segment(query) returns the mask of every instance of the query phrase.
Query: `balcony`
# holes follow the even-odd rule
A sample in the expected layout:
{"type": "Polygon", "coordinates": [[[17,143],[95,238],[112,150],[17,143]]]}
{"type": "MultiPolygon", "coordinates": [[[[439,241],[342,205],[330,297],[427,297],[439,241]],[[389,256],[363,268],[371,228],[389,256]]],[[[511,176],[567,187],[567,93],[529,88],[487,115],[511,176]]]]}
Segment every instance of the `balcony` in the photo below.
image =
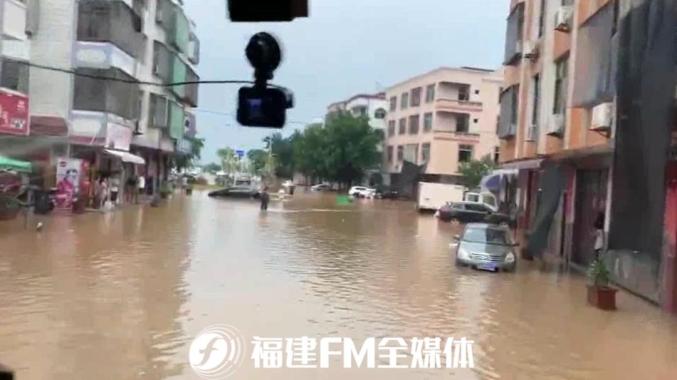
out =
{"type": "Polygon", "coordinates": [[[483,107],[481,102],[467,101],[460,100],[451,98],[438,98],[435,102],[435,107],[438,112],[463,113],[482,112],[483,107]]]}
{"type": "MultiPolygon", "coordinates": [[[[188,82],[186,81],[194,82],[199,80],[199,77],[179,56],[175,55],[172,57],[171,82],[174,83],[188,82]]],[[[193,107],[197,106],[198,98],[198,84],[191,84],[189,85],[172,86],[171,91],[180,99],[184,101],[193,107]]]]}
{"type": "Polygon", "coordinates": [[[141,17],[125,2],[121,1],[97,0],[89,0],[79,2],[78,13],[77,40],[84,42],[102,42],[113,44],[128,55],[136,59],[142,59],[145,50],[146,38],[142,32],[143,28],[141,17]]]}
{"type": "Polygon", "coordinates": [[[128,151],[132,140],[134,124],[129,121],[112,114],[104,112],[73,110],[70,117],[71,121],[69,134],[71,142],[86,145],[102,146],[112,149],[128,151]]]}
{"type": "Polygon", "coordinates": [[[450,140],[459,142],[470,143],[479,143],[480,139],[480,134],[467,132],[459,132],[447,130],[434,129],[433,132],[433,138],[436,140],[450,140]]]}
{"type": "Polygon", "coordinates": [[[2,36],[4,40],[19,40],[23,41],[27,40],[26,28],[27,26],[27,9],[25,1],[11,0],[0,0],[2,9],[2,16],[0,24],[2,28],[2,36]]]}
{"type": "Polygon", "coordinates": [[[506,40],[505,44],[504,63],[506,65],[512,65],[518,62],[522,55],[522,44],[524,32],[524,22],[525,6],[523,2],[516,5],[508,18],[507,23],[506,40]]]}
{"type": "Polygon", "coordinates": [[[138,66],[137,60],[113,44],[106,42],[88,42],[78,41],[75,43],[74,66],[78,68],[100,69],[105,70],[113,68],[119,69],[131,77],[136,77],[138,66]]]}
{"type": "MultiPolygon", "coordinates": [[[[77,110],[92,111],[112,114],[128,120],[138,120],[140,113],[139,109],[141,92],[139,85],[116,81],[103,81],[99,79],[81,76],[76,76],[74,80],[74,90],[73,109],[77,110]]],[[[101,76],[124,79],[125,80],[133,80],[133,78],[118,69],[99,70],[95,69],[78,69],[77,72],[91,76],[101,76]]]]}

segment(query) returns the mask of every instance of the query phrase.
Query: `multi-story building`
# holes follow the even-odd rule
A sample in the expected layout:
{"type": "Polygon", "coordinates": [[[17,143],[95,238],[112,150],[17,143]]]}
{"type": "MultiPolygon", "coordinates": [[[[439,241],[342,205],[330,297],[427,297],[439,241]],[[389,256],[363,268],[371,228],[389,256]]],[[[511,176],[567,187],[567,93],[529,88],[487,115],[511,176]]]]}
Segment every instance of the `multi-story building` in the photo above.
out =
{"type": "MultiPolygon", "coordinates": [[[[186,16],[181,2],[176,0],[75,0],[43,1],[29,0],[26,5],[16,0],[2,0],[5,17],[8,4],[24,6],[24,44],[2,39],[3,50],[31,63],[30,67],[19,64],[15,71],[7,70],[7,60],[3,65],[3,77],[18,71],[16,88],[25,90],[30,98],[30,133],[20,142],[22,155],[46,169],[45,178],[49,181],[56,157],[65,156],[89,160],[96,174],[120,173],[123,177],[132,173],[146,175],[155,189],[160,180],[166,177],[173,155],[188,152],[191,144],[185,139],[195,135],[195,120],[190,110],[197,105],[197,84],[163,87],[168,83],[197,81],[196,67],[199,59],[199,43],[195,34],[195,24],[186,16]]],[[[19,20],[18,15],[2,19],[19,20]]],[[[17,31],[22,27],[13,26],[17,31]]]]}
{"type": "Polygon", "coordinates": [[[459,164],[474,159],[479,159],[488,155],[495,158],[499,143],[496,132],[499,109],[499,94],[503,79],[500,71],[489,70],[467,67],[459,68],[441,68],[406,80],[387,89],[386,93],[388,108],[384,161],[384,167],[394,180],[401,171],[403,162],[407,161],[417,165],[425,165],[424,180],[432,182],[460,183],[459,164]]]}
{"type": "Polygon", "coordinates": [[[327,117],[338,112],[349,112],[353,115],[367,117],[372,128],[379,130],[384,130],[385,126],[386,106],[385,93],[379,93],[375,94],[359,94],[352,97],[347,100],[330,104],[327,109],[327,117]]]}
{"type": "MultiPolygon", "coordinates": [[[[604,220],[604,235],[611,238],[608,257],[617,282],[637,293],[657,301],[665,296],[659,278],[663,268],[660,252],[648,252],[643,256],[630,253],[639,245],[660,247],[662,242],[640,231],[625,253],[620,246],[623,239],[613,238],[615,224],[615,235],[634,235],[631,230],[621,226],[632,221],[615,219],[614,215],[631,215],[624,205],[643,200],[623,198],[624,188],[633,187],[656,190],[644,200],[662,208],[664,199],[674,205],[677,200],[668,188],[676,182],[677,163],[668,161],[668,177],[639,175],[629,180],[627,167],[614,162],[614,150],[624,163],[627,151],[619,152],[617,147],[619,128],[629,131],[645,128],[629,118],[633,111],[623,107],[618,97],[630,98],[650,95],[626,90],[623,95],[618,89],[620,81],[634,80],[632,75],[621,71],[620,45],[632,40],[620,38],[624,23],[628,24],[633,13],[639,14],[650,1],[602,0],[511,0],[505,50],[504,75],[499,128],[502,167],[515,169],[517,176],[503,192],[504,200],[514,205],[518,213],[518,238],[523,244],[525,255],[542,255],[583,267],[594,259],[595,229],[604,220]],[[612,174],[615,165],[622,176],[612,174]],[[540,238],[534,235],[541,235],[545,244],[536,243],[540,238]],[[616,115],[625,115],[621,122],[616,115]]],[[[645,36],[657,33],[659,27],[643,36],[641,26],[634,24],[624,32],[635,34],[635,47],[626,50],[625,60],[653,44],[640,43],[645,36]]],[[[665,235],[677,238],[677,228],[673,232],[676,214],[668,215],[668,207],[665,202],[665,235]]],[[[667,133],[662,137],[647,135],[644,142],[636,141],[638,148],[652,139],[662,142],[669,139],[669,121],[660,126],[651,126],[667,133]]],[[[657,163],[662,162],[660,151],[657,156],[644,158],[639,154],[630,160],[645,160],[657,163]]],[[[639,213],[635,213],[638,223],[649,223],[639,213]]],[[[675,79],[666,70],[664,80],[669,82],[675,79]]],[[[663,223],[656,222],[652,228],[659,232],[663,223]]],[[[652,215],[663,220],[660,209],[652,215]]],[[[677,281],[673,295],[677,306],[677,281]]],[[[663,167],[654,168],[645,170],[663,172],[663,167]]],[[[677,278],[677,274],[665,274],[666,278],[677,278]]],[[[633,102],[639,107],[649,103],[633,102]]],[[[663,253],[667,257],[675,253],[663,253]]]]}

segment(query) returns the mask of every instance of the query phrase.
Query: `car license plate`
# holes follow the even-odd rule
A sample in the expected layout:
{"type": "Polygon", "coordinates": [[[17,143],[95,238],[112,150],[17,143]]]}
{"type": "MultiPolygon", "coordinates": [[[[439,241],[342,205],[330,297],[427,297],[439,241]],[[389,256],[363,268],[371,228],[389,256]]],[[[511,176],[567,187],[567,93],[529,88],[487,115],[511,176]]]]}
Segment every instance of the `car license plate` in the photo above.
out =
{"type": "Polygon", "coordinates": [[[480,264],[476,267],[481,270],[492,271],[496,271],[496,265],[492,263],[483,263],[485,264],[480,264]]]}

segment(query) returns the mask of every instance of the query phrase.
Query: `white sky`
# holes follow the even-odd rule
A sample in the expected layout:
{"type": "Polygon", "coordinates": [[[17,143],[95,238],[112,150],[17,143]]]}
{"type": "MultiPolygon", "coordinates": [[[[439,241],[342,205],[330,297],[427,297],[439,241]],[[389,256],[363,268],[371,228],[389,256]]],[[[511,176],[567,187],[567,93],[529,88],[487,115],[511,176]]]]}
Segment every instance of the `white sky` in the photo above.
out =
{"type": "MultiPolygon", "coordinates": [[[[440,66],[474,66],[497,69],[501,64],[504,48],[505,23],[510,0],[310,0],[310,18],[296,20],[290,23],[233,23],[227,18],[225,0],[184,0],[188,15],[196,21],[198,35],[201,41],[201,61],[197,71],[203,80],[222,79],[251,79],[253,71],[244,55],[244,48],[251,35],[260,31],[273,32],[281,41],[284,48],[284,60],[276,73],[274,82],[291,89],[295,95],[296,107],[288,112],[288,120],[297,122],[286,126],[282,132],[286,134],[324,116],[326,105],[361,92],[377,92],[392,84],[440,66]]],[[[276,130],[239,127],[234,117],[238,85],[203,85],[200,89],[197,125],[199,135],[207,139],[202,163],[216,161],[215,150],[228,146],[240,149],[262,148],[261,139],[276,130]],[[205,112],[214,111],[228,115],[205,112]]]]}

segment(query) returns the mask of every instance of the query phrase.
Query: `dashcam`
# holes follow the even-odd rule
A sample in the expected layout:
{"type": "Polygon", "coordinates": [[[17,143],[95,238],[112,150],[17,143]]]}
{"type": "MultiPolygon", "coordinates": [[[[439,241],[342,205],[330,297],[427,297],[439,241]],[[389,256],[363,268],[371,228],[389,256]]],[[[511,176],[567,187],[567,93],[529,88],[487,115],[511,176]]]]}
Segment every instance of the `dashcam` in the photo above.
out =
{"type": "Polygon", "coordinates": [[[228,10],[231,21],[236,22],[288,22],[300,17],[308,17],[308,0],[228,0],[228,10]]]}
{"type": "Polygon", "coordinates": [[[253,127],[283,128],[286,122],[286,111],[290,106],[292,102],[288,94],[283,90],[276,88],[244,87],[239,89],[239,94],[237,116],[237,120],[241,125],[253,127]]]}

